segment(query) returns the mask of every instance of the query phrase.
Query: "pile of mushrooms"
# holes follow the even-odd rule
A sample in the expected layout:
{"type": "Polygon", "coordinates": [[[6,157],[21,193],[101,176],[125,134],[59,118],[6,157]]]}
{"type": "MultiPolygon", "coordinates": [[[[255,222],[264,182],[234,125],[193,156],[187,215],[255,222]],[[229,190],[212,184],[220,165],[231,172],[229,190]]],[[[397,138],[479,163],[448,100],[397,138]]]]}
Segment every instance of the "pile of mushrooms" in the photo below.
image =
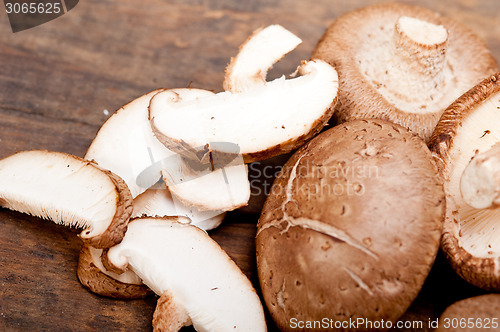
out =
{"type": "Polygon", "coordinates": [[[338,77],[334,68],[322,60],[304,61],[297,70],[298,76],[290,79],[280,78],[270,82],[265,81],[267,70],[300,43],[300,39],[282,27],[274,25],[257,31],[248,39],[227,68],[224,85],[228,90],[217,94],[203,89],[159,89],[133,100],[115,112],[100,129],[83,159],[58,152],[38,151],[21,152],[0,161],[0,205],[69,226],[86,228],[80,235],[84,242],[79,259],[78,276],[82,284],[90,290],[101,295],[124,299],[142,298],[153,292],[160,296],[153,320],[154,330],[171,331],[190,325],[201,331],[266,331],[266,325],[262,305],[251,283],[230,258],[206,232],[220,225],[226,212],[246,205],[250,197],[247,163],[292,151],[311,138],[327,124],[336,104],[338,77]]]}
{"type": "Polygon", "coordinates": [[[338,321],[355,318],[396,322],[415,299],[433,263],[440,245],[456,271],[466,280],[487,290],[500,290],[500,229],[497,224],[500,209],[500,74],[495,61],[483,43],[461,24],[425,9],[399,4],[366,7],[340,17],[328,28],[309,61],[304,61],[290,79],[265,80],[269,69],[302,41],[278,24],[254,31],[227,67],[222,92],[216,93],[201,89],[157,89],[130,102],[115,112],[100,129],[83,159],[59,152],[24,151],[0,160],[0,206],[54,221],[67,226],[84,228],[77,276],[85,287],[100,295],[124,299],[142,298],[154,292],[159,298],[153,320],[154,330],[175,331],[192,324],[199,331],[266,331],[263,307],[254,288],[234,262],[206,232],[219,226],[228,212],[246,206],[251,195],[247,164],[296,151],[279,173],[260,216],[256,238],[258,276],[267,308],[281,330],[291,330],[290,319],[308,320],[329,317],[338,321]],[[341,124],[315,137],[328,123],[333,114],[341,124]]]}

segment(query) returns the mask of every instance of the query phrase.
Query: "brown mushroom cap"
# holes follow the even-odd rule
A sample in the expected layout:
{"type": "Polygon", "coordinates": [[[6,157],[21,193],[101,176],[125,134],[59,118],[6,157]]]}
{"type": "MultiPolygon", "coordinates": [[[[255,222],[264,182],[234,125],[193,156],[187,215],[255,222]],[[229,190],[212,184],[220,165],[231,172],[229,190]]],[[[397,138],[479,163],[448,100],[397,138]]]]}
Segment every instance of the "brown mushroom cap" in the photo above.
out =
{"type": "Polygon", "coordinates": [[[439,327],[434,331],[438,332],[445,331],[450,331],[450,326],[455,331],[475,331],[480,330],[483,328],[488,330],[492,329],[498,331],[498,322],[500,310],[500,294],[488,294],[465,299],[454,303],[445,310],[439,319],[439,327]],[[496,329],[494,321],[496,321],[496,329]]]}
{"type": "Polygon", "coordinates": [[[103,296],[122,299],[137,299],[146,297],[149,294],[153,293],[148,287],[142,284],[127,283],[121,282],[103,273],[96,265],[92,256],[89,245],[84,244],[80,253],[77,271],[78,277],[83,286],[90,290],[90,291],[103,296]]]}
{"type": "Polygon", "coordinates": [[[455,270],[467,281],[481,288],[500,290],[500,229],[497,224],[500,217],[500,208],[486,209],[476,209],[465,203],[460,191],[460,181],[464,170],[475,155],[487,151],[500,141],[500,72],[486,79],[456,100],[443,114],[430,141],[430,147],[437,157],[439,169],[444,181],[447,210],[445,219],[441,246],[455,270]]]}
{"type": "Polygon", "coordinates": [[[452,19],[444,17],[428,9],[401,4],[380,4],[355,10],[337,19],[328,29],[318,44],[311,57],[326,60],[335,67],[339,74],[339,101],[336,113],[338,120],[342,122],[358,118],[380,118],[397,123],[415,132],[427,141],[444,109],[462,94],[485,77],[498,70],[496,62],[484,43],[468,29],[452,19]],[[448,32],[446,40],[442,34],[443,27],[448,32]],[[437,34],[444,38],[436,38],[437,34]]]}
{"type": "Polygon", "coordinates": [[[258,274],[265,301],[274,319],[282,330],[290,330],[289,320],[293,317],[299,320],[321,320],[324,316],[339,321],[359,318],[394,321],[402,315],[417,295],[430,269],[438,249],[444,210],[444,194],[431,154],[421,139],[404,128],[386,121],[374,120],[357,120],[339,125],[319,135],[293,155],[275,181],[260,218],[256,240],[258,274]]]}
{"type": "Polygon", "coordinates": [[[125,182],[117,175],[101,168],[95,163],[65,153],[33,150],[20,152],[0,160],[0,205],[10,209],[50,220],[66,226],[86,228],[79,235],[85,243],[97,248],[108,248],[121,242],[133,209],[133,202],[131,194],[125,182]]]}

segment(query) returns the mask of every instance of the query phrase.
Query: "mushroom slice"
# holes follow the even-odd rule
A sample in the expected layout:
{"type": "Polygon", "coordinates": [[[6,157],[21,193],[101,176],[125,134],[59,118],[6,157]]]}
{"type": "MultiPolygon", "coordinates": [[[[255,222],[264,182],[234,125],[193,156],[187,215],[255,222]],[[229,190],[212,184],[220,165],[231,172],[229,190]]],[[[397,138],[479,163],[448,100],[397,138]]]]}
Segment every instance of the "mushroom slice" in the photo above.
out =
{"type": "Polygon", "coordinates": [[[161,177],[161,166],[158,162],[176,155],[164,147],[153,135],[148,119],[148,109],[151,98],[156,94],[162,91],[172,91],[180,96],[178,98],[189,100],[214,95],[210,91],[198,89],[179,89],[171,90],[159,89],[142,96],[125,105],[113,114],[100,129],[85,155],[85,159],[97,162],[100,166],[113,172],[118,175],[127,183],[134,198],[155,184],[161,177]]]}
{"type": "MultiPolygon", "coordinates": [[[[151,98],[158,92],[167,91],[174,94],[180,99],[186,101],[193,101],[213,95],[211,91],[196,89],[175,89],[171,90],[156,90],[137,99],[119,109],[101,128],[84,158],[91,160],[121,176],[128,185],[134,198],[150,187],[165,188],[165,184],[157,182],[162,179],[162,173],[170,175],[165,177],[167,185],[171,191],[186,205],[193,206],[206,210],[216,210],[220,213],[246,205],[249,199],[250,191],[246,167],[242,162],[227,171],[218,170],[214,172],[205,170],[201,172],[192,169],[181,156],[169,150],[154,137],[148,118],[148,109],[151,98]],[[220,175],[231,174],[229,178],[220,175]],[[217,199],[214,205],[214,198],[217,194],[217,199]]],[[[178,208],[184,209],[185,205],[178,208]]]]}
{"type": "Polygon", "coordinates": [[[271,25],[263,29],[256,30],[240,47],[238,55],[232,59],[226,70],[225,80],[223,86],[226,91],[237,92],[241,92],[252,88],[265,85],[266,81],[267,72],[275,63],[279,61],[288,53],[295,49],[303,41],[280,25],[271,25]]]}
{"type": "Polygon", "coordinates": [[[208,162],[208,154],[216,152],[230,155],[235,154],[235,145],[246,163],[268,158],[291,151],[310,139],[325,126],[331,116],[336,102],[338,79],[335,69],[324,61],[314,60],[302,64],[297,71],[303,76],[288,80],[282,78],[269,82],[264,85],[239,93],[223,92],[201,99],[190,101],[183,101],[174,93],[167,91],[159,93],[152,98],[150,105],[150,119],[153,130],[158,139],[171,150],[176,151],[193,160],[197,159],[208,162]]]}
{"type": "Polygon", "coordinates": [[[445,207],[443,187],[432,155],[422,139],[401,126],[378,119],[361,119],[341,124],[323,132],[293,154],[274,182],[259,219],[256,238],[257,270],[264,300],[279,329],[289,331],[292,317],[298,321],[319,321],[324,317],[337,321],[358,320],[397,322],[417,296],[434,262],[438,250],[445,207]]]}
{"type": "Polygon", "coordinates": [[[500,142],[500,72],[482,82],[463,95],[446,110],[441,118],[431,139],[430,146],[438,159],[446,193],[447,214],[444,225],[441,245],[455,270],[465,279],[476,286],[488,289],[500,290],[500,210],[497,206],[489,207],[495,196],[488,195],[490,203],[483,203],[484,193],[480,190],[484,184],[483,178],[490,175],[493,182],[497,173],[484,170],[489,166],[485,162],[480,168],[481,160],[487,159],[499,149],[496,145],[500,142]],[[474,200],[480,202],[475,205],[474,200]]]}
{"type": "Polygon", "coordinates": [[[184,158],[179,155],[175,156],[176,162],[165,161],[162,165],[163,178],[168,188],[183,204],[179,205],[181,209],[186,206],[191,207],[196,210],[207,211],[212,211],[216,214],[220,214],[224,211],[229,211],[247,205],[250,198],[250,185],[247,168],[240,155],[231,155],[231,160],[227,161],[224,157],[219,160],[217,156],[221,154],[209,152],[210,162],[206,164],[197,160],[191,160],[184,158]]]}
{"type": "Polygon", "coordinates": [[[119,274],[106,270],[101,261],[101,255],[103,250],[94,248],[88,245],[84,244],[80,253],[77,271],[78,277],[83,286],[95,293],[104,296],[122,299],[133,299],[144,298],[151,292],[147,286],[143,285],[141,280],[136,274],[129,270],[119,274]]]}
{"type": "Polygon", "coordinates": [[[190,224],[191,224],[207,231],[218,227],[221,223],[225,216],[225,213],[220,213],[216,211],[201,211],[195,207],[188,207],[181,202],[166,189],[149,189],[134,199],[134,211],[131,217],[141,217],[145,216],[152,217],[184,216],[190,219],[190,224]]]}
{"type": "Polygon", "coordinates": [[[155,312],[154,313],[152,325],[153,325],[153,331],[164,332],[172,332],[179,331],[183,327],[192,325],[192,322],[188,314],[184,308],[179,306],[174,300],[173,302],[172,296],[169,291],[165,291],[158,300],[155,312]]]}
{"type": "Polygon", "coordinates": [[[477,331],[484,327],[488,329],[491,327],[495,330],[498,330],[498,323],[500,308],[500,294],[487,294],[469,298],[455,302],[451,305],[443,312],[438,321],[440,325],[434,331],[439,332],[443,332],[452,330],[456,332],[463,331],[477,331]],[[469,324],[464,324],[466,322],[469,324]]]}
{"type": "Polygon", "coordinates": [[[498,68],[495,60],[484,43],[468,29],[452,19],[444,17],[428,9],[401,4],[380,4],[353,11],[342,16],[332,23],[318,44],[312,56],[334,64],[338,71],[340,80],[339,101],[336,117],[342,122],[360,118],[378,118],[388,120],[406,127],[428,141],[444,109],[457,98],[488,75],[493,74],[498,68]]]}
{"type": "Polygon", "coordinates": [[[173,217],[160,219],[146,218],[132,220],[122,243],[110,249],[108,253],[108,260],[117,267],[123,269],[128,267],[141,277],[142,281],[157,294],[162,296],[168,291],[168,307],[175,307],[177,312],[186,312],[197,331],[266,331],[266,326],[262,305],[251,283],[225,252],[202,230],[194,226],[180,223],[173,217]]]}
{"type": "Polygon", "coordinates": [[[460,186],[463,199],[469,205],[476,209],[483,209],[491,207],[497,208],[500,204],[500,143],[496,143],[492,148],[474,157],[462,174],[460,186]]]}
{"type": "Polygon", "coordinates": [[[26,151],[15,154],[0,161],[0,205],[9,209],[52,220],[56,223],[70,226],[86,228],[80,235],[84,242],[98,248],[108,248],[120,242],[126,230],[128,221],[133,210],[131,194],[125,183],[116,175],[108,171],[103,170],[93,163],[74,156],[58,152],[38,151],[26,151]]]}

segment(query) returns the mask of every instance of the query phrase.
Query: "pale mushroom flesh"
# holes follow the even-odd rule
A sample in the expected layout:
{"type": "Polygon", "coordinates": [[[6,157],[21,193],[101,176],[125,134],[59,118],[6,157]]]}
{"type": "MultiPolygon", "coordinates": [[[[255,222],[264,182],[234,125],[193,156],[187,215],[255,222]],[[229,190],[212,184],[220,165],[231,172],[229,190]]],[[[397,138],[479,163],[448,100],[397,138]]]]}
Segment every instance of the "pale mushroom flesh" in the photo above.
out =
{"type": "Polygon", "coordinates": [[[496,93],[479,105],[463,122],[457,130],[453,139],[453,144],[449,152],[451,168],[449,177],[445,183],[445,189],[451,196],[455,205],[457,219],[460,223],[460,230],[459,245],[474,256],[482,258],[500,257],[500,227],[498,223],[500,219],[500,208],[486,209],[476,209],[465,202],[460,189],[461,179],[464,171],[474,156],[485,152],[492,148],[500,139],[500,126],[496,125],[500,122],[500,93],[496,93]]]}

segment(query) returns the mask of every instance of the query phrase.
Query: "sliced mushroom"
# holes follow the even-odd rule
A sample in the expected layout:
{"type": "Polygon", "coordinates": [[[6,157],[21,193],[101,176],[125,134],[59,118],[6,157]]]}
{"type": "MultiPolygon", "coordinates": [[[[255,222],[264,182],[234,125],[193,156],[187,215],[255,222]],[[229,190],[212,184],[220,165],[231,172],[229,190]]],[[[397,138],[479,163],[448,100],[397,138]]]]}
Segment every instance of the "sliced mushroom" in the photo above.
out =
{"type": "Polygon", "coordinates": [[[143,285],[141,280],[136,274],[129,270],[121,274],[117,274],[106,269],[101,262],[102,249],[96,249],[84,244],[80,253],[77,271],[78,277],[83,286],[95,293],[104,296],[122,299],[132,299],[143,298],[152,293],[147,286],[143,285]]]}
{"type": "Polygon", "coordinates": [[[285,55],[293,50],[302,42],[301,39],[279,25],[271,25],[263,29],[256,30],[240,47],[238,55],[232,59],[226,70],[225,80],[223,86],[226,91],[236,92],[240,92],[264,85],[266,84],[267,71],[272,68],[273,64],[281,60],[285,55]]]}
{"type": "Polygon", "coordinates": [[[69,226],[86,228],[80,235],[83,241],[97,248],[108,248],[120,242],[124,236],[130,216],[133,210],[131,194],[125,183],[116,175],[99,167],[93,163],[74,156],[58,152],[38,151],[26,151],[15,154],[0,161],[0,205],[9,209],[51,220],[58,224],[69,226]]]}
{"type": "MultiPolygon", "coordinates": [[[[210,91],[195,89],[177,89],[173,90],[157,90],[143,96],[122,107],[102,126],[84,158],[94,160],[103,167],[112,171],[121,176],[130,188],[134,198],[156,184],[162,177],[162,172],[169,176],[165,176],[166,183],[172,193],[178,197],[184,204],[206,210],[221,210],[217,213],[234,209],[247,204],[250,193],[247,170],[243,163],[232,164],[227,171],[223,165],[218,170],[195,169],[180,156],[166,148],[154,137],[148,119],[148,107],[151,99],[157,92],[166,91],[174,94],[180,99],[187,101],[195,101],[214,94],[210,91]],[[213,197],[217,194],[217,200],[214,205],[213,197]],[[222,173],[227,176],[222,177],[222,173]]],[[[165,188],[165,184],[160,184],[160,188],[165,188]]]]}
{"type": "Polygon", "coordinates": [[[226,213],[220,213],[217,211],[201,211],[194,207],[188,207],[181,202],[172,195],[168,189],[148,189],[147,191],[137,197],[134,201],[134,211],[131,217],[141,217],[145,216],[152,217],[184,216],[190,219],[190,224],[198,227],[206,231],[211,230],[219,226],[224,218],[226,213]]]}
{"type": "Polygon", "coordinates": [[[430,270],[438,250],[444,211],[444,192],[432,156],[422,139],[401,126],[382,120],[370,119],[346,122],[320,134],[296,152],[285,165],[274,183],[259,220],[256,241],[258,274],[264,299],[272,316],[282,331],[291,331],[290,320],[304,321],[321,320],[326,317],[335,321],[363,320],[395,322],[408,308],[419,292],[430,270]]]}
{"type": "MultiPolygon", "coordinates": [[[[140,276],[143,282],[157,294],[167,299],[166,308],[175,308],[176,317],[189,317],[195,329],[199,331],[266,331],[266,325],[261,303],[251,283],[224,251],[202,230],[191,225],[176,222],[174,217],[161,219],[145,218],[132,220],[122,243],[110,249],[108,253],[108,260],[117,267],[123,269],[128,267],[140,276]]],[[[167,323],[178,328],[185,322],[173,322],[167,323]]]]}
{"type": "Polygon", "coordinates": [[[450,331],[463,332],[468,331],[473,332],[483,329],[493,329],[494,331],[498,331],[498,322],[500,310],[500,294],[486,294],[465,299],[454,303],[445,310],[438,320],[440,326],[434,331],[439,332],[450,331]]]}
{"type": "MultiPolygon", "coordinates": [[[[498,222],[500,215],[500,209],[496,207],[490,208],[476,208],[468,204],[465,200],[472,201],[474,194],[467,187],[468,172],[481,171],[477,166],[477,162],[497,149],[493,148],[500,140],[500,72],[480,83],[456,100],[443,114],[430,141],[430,146],[438,159],[445,189],[447,212],[444,226],[441,246],[457,273],[470,283],[482,288],[500,290],[500,228],[498,222]],[[465,176],[465,188],[461,181],[465,176]],[[470,162],[469,170],[464,173],[470,162]]],[[[469,188],[483,186],[480,172],[476,174],[478,182],[469,184],[469,188]]],[[[480,191],[476,196],[481,203],[484,195],[480,191]]],[[[480,203],[477,207],[485,207],[489,204],[480,203]]]]}
{"type": "Polygon", "coordinates": [[[338,84],[336,70],[322,60],[314,60],[302,64],[299,68],[300,77],[288,80],[282,78],[240,93],[223,92],[201,99],[190,101],[182,101],[177,94],[167,91],[156,94],[150,104],[150,119],[153,130],[158,139],[170,149],[194,160],[200,160],[208,164],[209,155],[215,152],[231,156],[237,153],[243,155],[245,162],[255,161],[291,151],[301,145],[321,130],[331,116],[336,102],[338,84]]]}
{"type": "Polygon", "coordinates": [[[379,118],[391,121],[410,129],[428,141],[444,109],[462,94],[485,77],[498,70],[496,62],[484,43],[468,29],[457,22],[424,8],[400,4],[379,4],[350,12],[337,19],[328,29],[313,53],[312,58],[322,59],[335,66],[339,73],[340,84],[338,109],[335,115],[341,122],[359,118],[379,118]]]}
{"type": "Polygon", "coordinates": [[[152,325],[153,325],[153,331],[158,332],[174,332],[179,331],[183,327],[192,325],[192,322],[188,314],[184,308],[179,306],[173,299],[169,291],[165,291],[158,300],[155,312],[154,313],[152,325]]]}
{"type": "Polygon", "coordinates": [[[496,208],[500,206],[500,143],[496,143],[492,148],[474,157],[465,169],[461,177],[460,187],[462,196],[465,202],[476,209],[483,209],[491,207],[496,208]]]}

